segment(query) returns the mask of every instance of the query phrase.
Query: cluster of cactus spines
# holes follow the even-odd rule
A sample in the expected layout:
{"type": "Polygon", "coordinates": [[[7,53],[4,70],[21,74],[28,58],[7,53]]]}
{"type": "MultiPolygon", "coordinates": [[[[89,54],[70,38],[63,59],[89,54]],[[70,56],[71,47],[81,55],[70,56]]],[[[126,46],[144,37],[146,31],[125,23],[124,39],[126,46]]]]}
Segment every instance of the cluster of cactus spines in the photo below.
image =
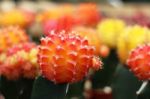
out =
{"type": "Polygon", "coordinates": [[[138,48],[133,49],[130,54],[127,61],[127,64],[131,71],[141,80],[150,80],[150,45],[148,44],[144,45],[143,45],[136,47],[138,48]]]}
{"type": "Polygon", "coordinates": [[[34,79],[38,72],[38,68],[37,57],[38,49],[36,45],[33,43],[24,43],[22,44],[14,45],[14,46],[10,48],[5,52],[1,54],[0,55],[0,74],[4,76],[9,80],[16,80],[22,77],[25,78],[34,79]]]}
{"type": "Polygon", "coordinates": [[[101,21],[97,26],[97,30],[99,34],[99,36],[102,42],[107,45],[111,48],[116,48],[117,43],[117,39],[122,32],[122,31],[125,27],[126,25],[124,21],[117,19],[105,19],[101,21]]]}
{"type": "Polygon", "coordinates": [[[14,45],[21,43],[28,42],[29,41],[29,37],[27,35],[24,30],[16,26],[12,26],[8,27],[4,27],[0,29],[0,36],[1,34],[0,39],[0,53],[7,50],[9,48],[13,46],[14,45]]]}
{"type": "Polygon", "coordinates": [[[97,69],[101,68],[101,62],[98,57],[97,59],[94,55],[94,51],[95,49],[94,47],[89,45],[87,40],[86,39],[74,34],[70,33],[65,33],[65,31],[57,33],[51,31],[47,37],[41,39],[41,45],[39,46],[38,61],[39,64],[42,71],[42,75],[46,78],[54,82],[55,83],[71,83],[79,81],[87,74],[89,69],[92,68],[97,69]]]}
{"type": "Polygon", "coordinates": [[[124,63],[125,63],[128,57],[130,51],[138,46],[138,45],[143,44],[149,42],[148,37],[149,39],[148,35],[149,37],[149,30],[147,28],[136,25],[134,26],[130,26],[125,28],[122,32],[118,38],[117,46],[117,50],[118,56],[121,62],[124,63]]]}

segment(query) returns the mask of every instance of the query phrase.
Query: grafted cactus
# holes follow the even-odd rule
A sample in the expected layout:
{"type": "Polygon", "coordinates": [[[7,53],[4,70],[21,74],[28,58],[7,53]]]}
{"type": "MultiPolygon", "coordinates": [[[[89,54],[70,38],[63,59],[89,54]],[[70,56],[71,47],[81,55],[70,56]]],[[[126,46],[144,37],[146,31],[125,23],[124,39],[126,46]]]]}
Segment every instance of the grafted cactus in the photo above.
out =
{"type": "Polygon", "coordinates": [[[16,45],[11,48],[9,48],[6,52],[1,54],[0,57],[0,74],[5,77],[9,80],[17,80],[21,78],[26,78],[33,79],[37,76],[38,72],[37,56],[38,50],[35,44],[33,43],[25,43],[17,45],[16,45]]]}
{"type": "Polygon", "coordinates": [[[39,48],[38,61],[40,65],[42,71],[42,75],[48,79],[56,83],[68,83],[77,82],[81,80],[87,74],[89,69],[92,68],[96,69],[97,71],[100,67],[101,69],[101,62],[98,58],[94,56],[94,47],[89,45],[87,40],[77,35],[76,35],[69,33],[64,33],[62,32],[58,33],[52,32],[46,37],[41,39],[41,44],[39,48]]]}

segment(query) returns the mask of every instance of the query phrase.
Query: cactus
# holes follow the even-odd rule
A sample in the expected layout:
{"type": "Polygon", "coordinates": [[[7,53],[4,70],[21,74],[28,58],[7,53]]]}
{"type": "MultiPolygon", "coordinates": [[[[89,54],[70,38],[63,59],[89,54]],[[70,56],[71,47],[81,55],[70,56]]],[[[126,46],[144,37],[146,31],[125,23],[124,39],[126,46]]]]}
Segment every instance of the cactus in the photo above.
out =
{"type": "Polygon", "coordinates": [[[85,39],[80,37],[80,36],[67,33],[63,32],[58,33],[52,32],[46,37],[41,39],[41,44],[39,48],[38,61],[38,62],[40,65],[42,72],[43,76],[52,81],[56,83],[71,83],[80,81],[88,72],[89,69],[92,68],[97,69],[101,68],[101,63],[98,58],[94,56],[94,47],[93,47],[88,44],[88,40],[85,39]]]}
{"type": "Polygon", "coordinates": [[[148,80],[150,79],[150,75],[149,70],[150,72],[149,64],[150,54],[149,56],[150,49],[150,45],[143,45],[139,46],[133,50],[131,52],[127,61],[128,66],[131,71],[139,78],[137,79],[144,80],[148,80]]]}
{"type": "Polygon", "coordinates": [[[16,80],[22,77],[24,78],[28,78],[31,79],[35,78],[38,73],[38,68],[37,59],[36,54],[37,56],[38,49],[37,49],[35,44],[33,43],[25,43],[23,44],[15,45],[4,53],[0,55],[0,74],[4,76],[9,80],[16,80]]]}
{"type": "Polygon", "coordinates": [[[28,36],[24,30],[19,28],[20,27],[14,26],[8,26],[10,27],[5,27],[0,29],[0,36],[1,34],[0,39],[0,46],[1,44],[0,49],[0,53],[6,51],[7,51],[8,48],[13,46],[14,45],[21,43],[24,43],[29,41],[29,37],[28,36]]]}
{"type": "MultiPolygon", "coordinates": [[[[122,99],[123,96],[126,99],[137,99],[138,97],[136,93],[140,87],[140,86],[142,82],[137,79],[137,78],[138,77],[142,77],[139,75],[144,75],[140,73],[142,73],[142,69],[139,69],[144,66],[147,67],[143,64],[146,62],[145,60],[147,59],[144,59],[145,56],[148,57],[145,50],[141,50],[139,46],[139,50],[133,51],[131,50],[142,44],[148,43],[149,41],[149,29],[136,25],[134,26],[130,26],[128,27],[124,30],[123,31],[118,39],[117,48],[117,52],[120,60],[122,64],[123,65],[119,65],[118,69],[116,71],[116,78],[114,78],[115,80],[113,83],[113,94],[115,99],[122,99]],[[134,75],[131,71],[132,71],[136,74],[137,77],[136,78],[134,75]],[[130,87],[124,86],[124,87],[122,86],[128,83],[127,85],[130,87]],[[126,91],[126,92],[130,91],[130,93],[125,93],[125,89],[126,91]],[[126,65],[127,58],[128,60],[127,64],[126,65]],[[130,54],[131,51],[131,56],[130,54]],[[131,70],[130,72],[129,69],[131,70]],[[133,38],[134,36],[134,40],[133,38]]],[[[146,70],[146,68],[143,68],[143,70],[146,70]]],[[[145,75],[145,72],[144,73],[145,75]]]]}
{"type": "Polygon", "coordinates": [[[150,98],[150,96],[148,95],[150,91],[148,81],[150,79],[149,72],[149,58],[150,60],[149,53],[150,46],[148,43],[147,45],[143,45],[139,46],[133,50],[131,52],[127,61],[128,66],[129,68],[135,75],[138,79],[143,81],[143,85],[142,83],[140,90],[139,88],[139,91],[137,91],[138,99],[141,99],[142,97],[145,98],[150,98]],[[143,95],[144,94],[146,95],[143,95]]]}
{"type": "Polygon", "coordinates": [[[70,33],[66,33],[65,31],[59,32],[57,32],[51,31],[47,37],[41,39],[41,43],[39,47],[38,60],[38,62],[40,66],[40,70],[42,71],[42,75],[38,77],[35,81],[32,93],[31,99],[42,99],[40,98],[49,99],[49,98],[56,99],[62,99],[65,97],[68,84],[69,83],[79,82],[81,80],[87,75],[89,69],[92,68],[97,70],[102,67],[101,66],[102,64],[99,58],[95,57],[94,52],[94,50],[92,46],[88,44],[88,40],[85,39],[77,35],[70,33]]]}
{"type": "Polygon", "coordinates": [[[1,93],[5,96],[5,99],[29,99],[30,97],[31,92],[34,79],[38,74],[38,73],[37,54],[38,50],[35,44],[33,43],[24,43],[16,45],[15,45],[7,50],[7,51],[0,54],[0,72],[1,76],[0,83],[0,89],[1,93]]]}
{"type": "Polygon", "coordinates": [[[136,25],[135,26],[131,26],[127,27],[123,30],[121,34],[118,38],[117,46],[117,50],[118,56],[121,62],[124,63],[125,63],[129,55],[129,52],[133,49],[137,47],[137,46],[142,44],[150,42],[149,41],[149,29],[147,29],[147,28],[136,25]],[[134,40],[133,38],[134,36],[134,40]]]}
{"type": "Polygon", "coordinates": [[[44,9],[39,6],[35,6],[39,8],[33,10],[44,10],[44,12],[38,12],[35,20],[34,17],[34,13],[23,10],[22,9],[12,9],[5,12],[1,11],[0,16],[0,87],[0,99],[2,94],[5,99],[59,99],[86,98],[91,99],[110,98],[119,99],[150,99],[150,87],[149,78],[150,80],[149,67],[150,56],[149,54],[150,44],[146,44],[150,42],[150,33],[148,17],[143,15],[131,16],[129,24],[120,19],[114,18],[104,18],[103,20],[98,6],[93,3],[82,3],[77,5],[67,4],[60,4],[57,6],[52,4],[51,8],[49,10],[44,4],[44,9]],[[27,34],[23,28],[32,33],[27,34]],[[137,23],[140,25],[132,25],[137,23]],[[104,64],[102,67],[102,60],[104,64]],[[97,72],[100,68],[101,70],[97,72]]]}
{"type": "Polygon", "coordinates": [[[101,14],[99,13],[98,6],[96,4],[92,3],[82,3],[78,5],[76,13],[76,18],[81,21],[79,22],[84,25],[89,26],[95,27],[97,24],[101,19],[101,14]]]}
{"type": "Polygon", "coordinates": [[[102,20],[102,21],[98,23],[97,28],[97,30],[99,34],[99,36],[102,41],[102,43],[106,44],[107,45],[111,48],[116,48],[117,43],[117,39],[121,33],[123,29],[124,29],[126,25],[124,21],[117,19],[106,19],[102,20]]]}
{"type": "Polygon", "coordinates": [[[30,27],[30,25],[34,19],[34,14],[30,13],[29,12],[15,9],[13,10],[7,11],[2,13],[0,16],[0,26],[11,26],[16,25],[23,28],[27,28],[29,25],[30,27]]]}

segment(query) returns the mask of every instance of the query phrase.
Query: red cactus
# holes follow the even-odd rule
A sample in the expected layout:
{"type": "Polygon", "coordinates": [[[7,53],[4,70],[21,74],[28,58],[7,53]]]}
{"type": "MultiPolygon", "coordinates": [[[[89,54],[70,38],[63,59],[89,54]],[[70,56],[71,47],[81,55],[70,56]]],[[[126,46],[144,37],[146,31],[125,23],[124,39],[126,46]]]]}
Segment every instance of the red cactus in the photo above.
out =
{"type": "Polygon", "coordinates": [[[0,71],[1,75],[5,76],[6,78],[10,80],[14,80],[18,79],[23,76],[23,77],[28,78],[34,78],[37,74],[38,69],[37,60],[37,55],[38,49],[37,49],[35,44],[33,43],[26,43],[22,44],[16,45],[9,49],[6,53],[2,53],[0,56],[0,71]]]}
{"type": "Polygon", "coordinates": [[[89,45],[87,40],[71,33],[66,33],[60,32],[62,33],[56,33],[52,32],[46,37],[41,39],[41,44],[39,48],[38,61],[39,64],[41,68],[43,76],[44,76],[48,79],[56,83],[65,83],[70,82],[68,83],[80,81],[87,73],[88,71],[91,67],[97,69],[101,68],[101,61],[97,58],[94,57],[94,49],[93,47],[89,45]]]}
{"type": "Polygon", "coordinates": [[[149,80],[150,78],[150,45],[142,45],[144,46],[140,46],[135,49],[132,51],[131,52],[127,61],[128,66],[133,73],[141,80],[149,80]]]}
{"type": "Polygon", "coordinates": [[[74,17],[70,15],[71,16],[63,16],[55,20],[50,20],[45,22],[43,25],[44,34],[47,35],[48,35],[50,31],[54,31],[59,32],[63,30],[67,31],[71,31],[72,28],[78,24],[79,24],[79,21],[74,17]]]}

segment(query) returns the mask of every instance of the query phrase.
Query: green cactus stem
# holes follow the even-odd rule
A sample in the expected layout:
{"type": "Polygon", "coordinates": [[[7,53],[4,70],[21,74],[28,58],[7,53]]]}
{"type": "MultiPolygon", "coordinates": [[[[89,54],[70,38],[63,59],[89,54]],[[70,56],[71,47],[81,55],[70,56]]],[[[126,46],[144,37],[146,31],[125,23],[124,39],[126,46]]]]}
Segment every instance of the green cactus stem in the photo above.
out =
{"type": "Polygon", "coordinates": [[[41,76],[37,77],[37,78],[34,83],[32,92],[31,99],[64,99],[68,90],[69,84],[56,84],[48,80],[41,76]]]}

